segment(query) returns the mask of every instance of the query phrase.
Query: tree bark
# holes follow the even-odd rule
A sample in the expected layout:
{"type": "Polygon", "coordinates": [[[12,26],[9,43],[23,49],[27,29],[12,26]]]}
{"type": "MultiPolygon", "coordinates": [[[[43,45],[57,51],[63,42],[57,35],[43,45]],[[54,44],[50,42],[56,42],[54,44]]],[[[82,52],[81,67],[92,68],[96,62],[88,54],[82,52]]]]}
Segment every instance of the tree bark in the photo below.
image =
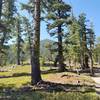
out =
{"type": "MultiPolygon", "coordinates": [[[[63,36],[62,32],[62,28],[61,27],[63,26],[59,25],[58,26],[58,52],[59,60],[58,58],[59,66],[59,71],[64,71],[65,69],[65,67],[63,61],[64,61],[63,52],[62,39],[62,34],[63,36]]],[[[60,19],[61,17],[61,12],[62,11],[58,10],[58,15],[60,19]]],[[[61,2],[59,0],[57,1],[61,2]]]]}
{"type": "Polygon", "coordinates": [[[18,65],[22,64],[20,62],[20,24],[18,19],[17,21],[17,35],[18,33],[17,38],[17,65],[18,65]]]}
{"type": "Polygon", "coordinates": [[[94,42],[94,33],[93,33],[90,31],[89,35],[90,33],[90,48],[89,52],[90,58],[90,65],[91,63],[90,68],[90,72],[92,76],[94,75],[93,66],[93,54],[94,42]]]}
{"type": "Polygon", "coordinates": [[[20,65],[20,37],[18,32],[17,43],[17,65],[20,65]]]}
{"type": "Polygon", "coordinates": [[[35,14],[34,18],[35,16],[34,20],[35,18],[34,23],[34,32],[33,41],[32,48],[31,63],[31,69],[32,67],[31,72],[31,83],[32,85],[36,84],[40,81],[41,81],[40,65],[39,59],[40,53],[40,12],[41,14],[40,9],[40,0],[35,0],[35,13],[33,14],[35,14]]]}
{"type": "Polygon", "coordinates": [[[2,12],[2,0],[0,0],[0,18],[1,20],[2,12]]]}
{"type": "Polygon", "coordinates": [[[82,69],[86,69],[89,68],[88,62],[89,58],[87,52],[88,54],[87,50],[88,52],[87,44],[87,40],[86,33],[83,33],[82,36],[82,52],[81,50],[82,54],[82,58],[80,59],[84,60],[82,62],[82,69]]]}
{"type": "Polygon", "coordinates": [[[59,60],[58,58],[59,66],[59,71],[64,71],[65,69],[65,67],[63,61],[64,61],[63,52],[62,39],[62,35],[61,26],[62,25],[58,26],[58,52],[59,60]]]}
{"type": "Polygon", "coordinates": [[[94,75],[93,66],[93,61],[92,52],[90,51],[91,52],[90,55],[90,65],[91,63],[90,68],[90,72],[92,76],[94,75]]]}

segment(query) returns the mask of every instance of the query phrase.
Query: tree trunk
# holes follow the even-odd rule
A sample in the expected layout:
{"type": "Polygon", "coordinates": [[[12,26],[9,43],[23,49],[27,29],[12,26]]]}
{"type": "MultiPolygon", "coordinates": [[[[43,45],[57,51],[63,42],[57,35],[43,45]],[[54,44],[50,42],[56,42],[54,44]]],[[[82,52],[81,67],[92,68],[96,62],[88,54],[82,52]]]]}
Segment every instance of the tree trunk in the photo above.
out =
{"type": "MultiPolygon", "coordinates": [[[[3,35],[5,36],[1,39],[0,44],[0,54],[2,52],[2,47],[5,40],[6,35],[4,31],[3,35]]],[[[0,19],[1,21],[2,11],[2,0],[0,0],[0,19]]],[[[0,21],[0,30],[4,29],[4,28],[1,23],[0,21]]],[[[2,61],[2,59],[0,62],[0,66],[2,61]]],[[[1,55],[0,56],[0,58],[2,58],[1,55]]]]}
{"type": "Polygon", "coordinates": [[[90,49],[89,53],[90,57],[90,65],[91,63],[90,68],[90,72],[92,76],[94,75],[93,66],[93,54],[94,42],[94,33],[91,33],[90,31],[90,49]]]}
{"type": "MultiPolygon", "coordinates": [[[[30,56],[32,53],[32,48],[31,37],[29,30],[28,32],[29,36],[28,37],[29,46],[30,52],[30,56]]],[[[31,60],[31,55],[30,58],[31,60]]]]}
{"type": "Polygon", "coordinates": [[[20,37],[18,32],[17,43],[17,65],[20,65],[20,37]]]}
{"type": "Polygon", "coordinates": [[[93,60],[92,53],[90,53],[90,65],[91,63],[90,68],[90,72],[92,76],[94,75],[93,66],[93,60]]]}
{"type": "Polygon", "coordinates": [[[20,62],[20,23],[18,19],[17,22],[17,65],[18,65],[22,64],[20,62]]]}
{"type": "Polygon", "coordinates": [[[40,81],[41,81],[40,65],[39,59],[40,53],[40,12],[41,14],[40,9],[40,0],[35,0],[35,13],[33,14],[35,14],[34,18],[35,16],[34,20],[35,18],[34,22],[34,26],[35,24],[34,29],[34,35],[32,47],[31,63],[31,69],[32,67],[31,72],[31,83],[32,85],[36,84],[40,81]]]}
{"type": "Polygon", "coordinates": [[[64,61],[63,52],[62,39],[62,35],[61,26],[62,25],[58,26],[58,52],[59,60],[58,58],[59,66],[59,71],[64,71],[65,69],[65,67],[63,61],[64,61]]]}
{"type": "Polygon", "coordinates": [[[1,20],[2,12],[2,0],[0,0],[0,18],[1,20]]]}
{"type": "Polygon", "coordinates": [[[82,68],[85,69],[89,68],[88,61],[89,58],[87,52],[88,48],[87,50],[87,40],[86,33],[83,33],[82,36],[82,54],[83,52],[82,57],[83,57],[82,60],[83,60],[82,63],[82,68]]]}
{"type": "Polygon", "coordinates": [[[84,69],[85,69],[89,68],[88,61],[89,63],[89,58],[87,54],[85,54],[84,57],[84,69]]]}
{"type": "MultiPolygon", "coordinates": [[[[62,34],[63,36],[62,31],[61,25],[58,25],[58,52],[59,60],[58,58],[59,66],[59,71],[64,71],[65,69],[65,67],[63,61],[64,61],[63,52],[62,39],[62,34]]],[[[59,9],[58,12],[59,18],[61,18],[61,11],[59,9]]],[[[60,0],[58,0],[58,1],[59,1],[60,0]]]]}

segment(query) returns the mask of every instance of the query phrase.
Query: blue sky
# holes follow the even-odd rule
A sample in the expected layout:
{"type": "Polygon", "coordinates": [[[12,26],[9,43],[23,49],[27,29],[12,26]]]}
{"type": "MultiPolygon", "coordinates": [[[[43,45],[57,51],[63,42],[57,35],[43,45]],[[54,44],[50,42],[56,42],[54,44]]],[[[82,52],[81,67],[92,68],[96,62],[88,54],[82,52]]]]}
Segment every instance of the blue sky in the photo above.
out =
{"type": "Polygon", "coordinates": [[[99,28],[100,22],[99,18],[100,20],[100,11],[99,13],[100,9],[100,0],[64,0],[66,3],[66,1],[70,3],[72,5],[75,16],[78,16],[80,13],[85,12],[87,15],[87,19],[88,19],[93,22],[94,26],[94,28],[96,36],[100,36],[100,32],[99,34],[100,30],[100,26],[99,28]]]}
{"type": "MultiPolygon", "coordinates": [[[[71,4],[71,5],[73,8],[74,13],[76,17],[81,13],[83,12],[86,13],[87,17],[87,19],[88,19],[93,22],[94,26],[94,29],[96,36],[100,36],[100,32],[99,34],[100,30],[100,26],[99,28],[100,20],[100,11],[99,13],[100,9],[100,0],[62,0],[65,1],[67,3],[71,4]]],[[[42,40],[47,38],[51,39],[51,38],[47,32],[46,29],[46,25],[43,21],[41,24],[41,38],[42,40]]],[[[18,0],[21,2],[25,3],[29,0],[18,0]]]]}

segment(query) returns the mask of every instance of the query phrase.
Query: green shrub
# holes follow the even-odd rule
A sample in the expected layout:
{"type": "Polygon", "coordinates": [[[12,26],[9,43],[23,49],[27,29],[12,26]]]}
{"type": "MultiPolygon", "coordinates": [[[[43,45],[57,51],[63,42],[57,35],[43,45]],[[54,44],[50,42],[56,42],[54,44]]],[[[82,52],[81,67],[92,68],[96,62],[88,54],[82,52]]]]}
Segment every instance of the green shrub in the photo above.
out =
{"type": "Polygon", "coordinates": [[[40,91],[42,92],[38,92],[32,91],[34,92],[20,93],[12,94],[11,99],[14,100],[100,100],[100,97],[98,96],[94,93],[87,93],[73,92],[66,92],[68,93],[64,92],[46,92],[40,91]]]}

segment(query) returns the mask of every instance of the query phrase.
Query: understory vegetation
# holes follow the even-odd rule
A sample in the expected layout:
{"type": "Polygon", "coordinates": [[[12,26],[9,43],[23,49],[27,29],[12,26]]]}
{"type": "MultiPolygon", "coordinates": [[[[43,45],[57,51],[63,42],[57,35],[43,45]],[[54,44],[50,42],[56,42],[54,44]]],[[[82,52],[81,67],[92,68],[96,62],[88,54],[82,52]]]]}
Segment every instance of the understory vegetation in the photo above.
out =
{"type": "Polygon", "coordinates": [[[31,67],[28,65],[24,66],[17,66],[14,68],[9,68],[8,67],[7,72],[0,72],[0,98],[4,98],[7,100],[11,99],[16,100],[34,100],[32,99],[39,100],[55,100],[55,99],[59,100],[63,99],[64,100],[75,100],[75,98],[78,100],[98,100],[100,99],[97,95],[95,91],[94,85],[95,83],[90,77],[83,74],[82,75],[78,75],[75,73],[70,72],[66,72],[58,73],[56,69],[52,69],[52,71],[49,67],[43,66],[45,67],[41,67],[42,75],[43,80],[47,82],[46,84],[42,86],[43,85],[34,86],[32,87],[30,83],[31,77],[30,75],[31,71],[31,67]],[[52,83],[49,83],[50,82],[52,83]]]}

